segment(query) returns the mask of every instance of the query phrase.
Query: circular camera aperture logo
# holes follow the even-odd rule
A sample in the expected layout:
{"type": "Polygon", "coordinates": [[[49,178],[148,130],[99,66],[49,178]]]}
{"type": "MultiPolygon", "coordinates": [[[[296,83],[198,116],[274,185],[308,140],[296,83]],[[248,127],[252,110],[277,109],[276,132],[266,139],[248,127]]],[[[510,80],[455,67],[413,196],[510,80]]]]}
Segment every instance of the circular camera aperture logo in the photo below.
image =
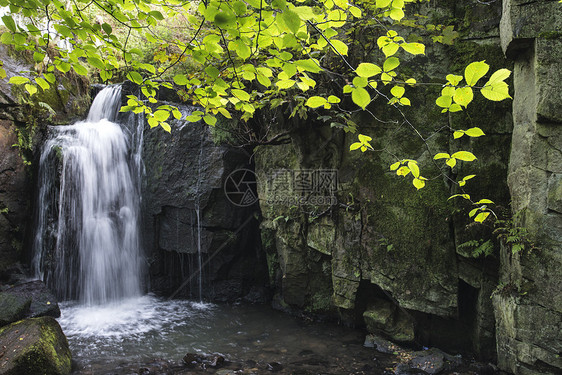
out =
{"type": "Polygon", "coordinates": [[[229,201],[235,205],[241,207],[247,207],[252,205],[258,201],[256,177],[255,173],[251,170],[247,169],[238,169],[230,173],[224,184],[224,192],[229,201]]]}

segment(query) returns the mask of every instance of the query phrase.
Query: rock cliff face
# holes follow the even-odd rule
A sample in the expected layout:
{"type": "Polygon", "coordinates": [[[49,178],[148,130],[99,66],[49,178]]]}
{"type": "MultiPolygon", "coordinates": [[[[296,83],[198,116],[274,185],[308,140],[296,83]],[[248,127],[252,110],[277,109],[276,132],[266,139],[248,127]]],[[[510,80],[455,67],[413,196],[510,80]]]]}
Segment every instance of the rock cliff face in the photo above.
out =
{"type": "MultiPolygon", "coordinates": [[[[411,99],[424,110],[409,109],[404,112],[425,136],[441,126],[460,130],[479,125],[486,134],[485,138],[453,140],[441,135],[428,139],[428,147],[452,153],[461,148],[471,150],[480,158],[477,164],[456,166],[450,177],[478,174],[478,182],[466,190],[472,196],[493,199],[498,213],[510,221],[493,234],[489,227],[469,224],[465,202],[447,202],[447,196],[458,192],[448,184],[433,179],[420,193],[387,169],[397,155],[417,160],[421,164],[428,161],[427,148],[404,128],[386,121],[397,117],[383,106],[370,108],[382,122],[357,117],[362,133],[373,137],[373,147],[384,152],[359,154],[346,152],[356,138],[311,121],[293,127],[289,144],[259,148],[255,156],[260,202],[263,214],[262,237],[280,305],[317,313],[338,314],[345,319],[365,324],[369,331],[383,333],[392,339],[473,351],[485,359],[497,358],[500,368],[518,374],[552,374],[562,372],[562,304],[561,297],[562,241],[562,95],[557,86],[562,79],[562,5],[552,1],[527,2],[507,0],[502,3],[446,2],[433,9],[419,8],[421,15],[461,20],[456,26],[461,36],[453,46],[427,50],[427,57],[410,59],[408,67],[429,72],[424,80],[442,77],[446,70],[460,72],[471,61],[486,59],[492,70],[514,64],[513,103],[474,102],[466,113],[445,117],[432,109],[432,89],[412,89],[411,99]],[[301,190],[303,175],[313,170],[334,170],[340,178],[334,204],[318,204],[313,201],[314,192],[301,190]],[[515,238],[497,240],[502,231],[511,231],[515,238]],[[486,249],[492,254],[487,257],[473,257],[474,252],[486,249]],[[281,182],[280,176],[288,170],[293,183],[281,182]],[[526,243],[526,250],[517,251],[513,243],[526,243]]],[[[430,176],[438,173],[429,166],[424,173],[430,176]]]]}
{"type": "MultiPolygon", "coordinates": [[[[262,254],[259,240],[258,223],[255,216],[258,206],[240,207],[232,203],[225,193],[224,186],[227,177],[235,170],[248,167],[248,157],[240,150],[217,145],[213,141],[210,128],[204,124],[173,120],[172,135],[160,129],[145,130],[144,134],[143,151],[143,161],[145,168],[142,199],[144,246],[147,252],[147,265],[149,276],[149,289],[165,296],[175,295],[226,301],[232,301],[248,295],[254,287],[263,288],[267,281],[265,258],[262,254]],[[201,282],[203,296],[199,295],[201,282]]],[[[182,105],[182,113],[188,113],[194,109],[182,105]]]]}
{"type": "MultiPolygon", "coordinates": [[[[278,298],[281,305],[317,313],[338,314],[345,319],[365,324],[370,331],[382,333],[397,340],[473,351],[485,359],[495,359],[497,339],[501,367],[514,371],[508,345],[513,319],[504,322],[500,310],[513,306],[496,296],[499,274],[504,280],[515,265],[507,265],[504,248],[500,267],[500,245],[490,227],[471,224],[465,213],[471,208],[463,202],[447,202],[447,197],[458,192],[444,181],[433,180],[420,192],[387,169],[395,160],[392,155],[411,158],[428,167],[425,172],[429,177],[438,173],[430,164],[426,146],[406,129],[384,121],[395,119],[397,115],[382,106],[371,109],[382,122],[366,118],[356,118],[362,133],[373,137],[373,147],[384,152],[359,154],[346,151],[355,138],[319,123],[310,122],[294,127],[289,144],[260,147],[256,154],[258,188],[263,216],[262,237],[268,256],[272,281],[277,286],[278,298]],[[301,175],[312,170],[332,170],[338,172],[339,186],[334,196],[336,204],[321,205],[312,201],[313,193],[297,188],[301,175]],[[293,184],[280,182],[284,170],[292,171],[293,184]],[[473,257],[474,251],[487,248],[492,254],[487,257],[473,257]],[[494,310],[491,297],[496,294],[494,310]]],[[[467,185],[467,192],[478,199],[484,196],[496,202],[498,212],[508,217],[510,197],[507,182],[513,115],[517,118],[519,109],[512,115],[511,103],[492,103],[478,99],[466,113],[443,116],[433,104],[434,90],[417,88],[408,91],[419,109],[409,109],[405,112],[424,136],[441,127],[464,129],[479,125],[486,134],[485,138],[453,140],[442,134],[427,140],[430,148],[452,153],[462,148],[478,154],[479,162],[473,165],[458,165],[450,177],[478,174],[478,183],[467,185]]],[[[416,57],[407,63],[413,69],[428,72],[424,80],[441,79],[449,71],[460,73],[470,61],[485,60],[493,70],[510,66],[500,47],[499,23],[502,12],[500,3],[486,4],[475,2],[448,2],[435,8],[419,8],[425,16],[463,20],[455,26],[462,34],[453,46],[431,48],[425,57],[416,57]]],[[[557,202],[555,166],[540,166],[544,184],[534,201],[544,201],[541,220],[554,220],[557,202]]],[[[545,152],[541,161],[555,160],[560,141],[551,125],[534,138],[551,149],[545,152]]],[[[528,271],[544,277],[548,285],[532,304],[535,312],[539,300],[560,289],[559,279],[549,284],[559,265],[555,261],[552,269],[528,271]]],[[[518,152],[516,127],[510,172],[510,187],[515,199],[520,199],[513,186],[524,182],[515,175],[514,163],[522,155],[518,152]]],[[[542,121],[551,123],[557,106],[543,97],[540,102],[542,121]]],[[[561,322],[555,314],[560,302],[550,298],[550,308],[540,310],[554,322],[561,322]]],[[[539,76],[545,78],[557,59],[552,55],[540,62],[544,67],[539,76]]],[[[552,237],[561,224],[536,223],[552,237]]],[[[560,255],[534,254],[536,266],[560,255]]],[[[545,93],[552,91],[545,80],[538,88],[545,93]]],[[[515,108],[524,108],[530,104],[515,100],[515,108]]],[[[521,72],[516,69],[515,93],[521,72]]],[[[552,325],[547,332],[561,332],[552,325]]],[[[558,92],[548,100],[560,100],[558,92]]],[[[554,346],[561,343],[549,335],[554,346]]]]}
{"type": "Polygon", "coordinates": [[[559,87],[562,73],[562,6],[556,2],[544,1],[531,2],[504,0],[501,34],[502,46],[507,55],[515,60],[514,79],[514,128],[508,178],[515,224],[528,230],[524,235],[538,247],[534,252],[513,252],[512,246],[503,246],[501,255],[500,293],[495,294],[494,303],[497,324],[498,360],[501,367],[517,374],[558,373],[562,372],[562,204],[562,92],[559,87]]]}

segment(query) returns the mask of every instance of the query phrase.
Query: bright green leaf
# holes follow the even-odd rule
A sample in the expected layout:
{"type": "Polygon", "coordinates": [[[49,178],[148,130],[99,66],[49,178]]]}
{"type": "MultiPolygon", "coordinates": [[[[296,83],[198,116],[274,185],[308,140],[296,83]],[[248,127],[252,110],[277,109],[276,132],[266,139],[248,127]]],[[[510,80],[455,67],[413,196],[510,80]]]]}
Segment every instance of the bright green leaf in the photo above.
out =
{"type": "Polygon", "coordinates": [[[414,55],[421,54],[425,54],[425,45],[424,45],[420,43],[403,43],[399,45],[407,52],[414,55]]]}
{"type": "Polygon", "coordinates": [[[474,62],[468,65],[465,70],[464,76],[466,81],[469,86],[475,86],[478,81],[481,78],[487,73],[489,69],[489,65],[482,61],[479,62],[474,62]]]}
{"type": "Polygon", "coordinates": [[[456,90],[453,99],[456,103],[460,105],[466,107],[473,99],[473,95],[474,97],[473,91],[471,87],[464,87],[456,90]]]}
{"type": "Polygon", "coordinates": [[[365,77],[368,78],[376,75],[381,73],[382,69],[378,66],[374,64],[370,63],[360,63],[356,70],[356,74],[361,77],[365,77]]]}
{"type": "Polygon", "coordinates": [[[178,74],[173,77],[173,79],[174,83],[181,86],[187,85],[189,82],[188,78],[183,74],[178,74]]]}
{"type": "Polygon", "coordinates": [[[306,105],[307,106],[312,108],[316,108],[324,105],[327,101],[326,99],[319,96],[312,96],[307,100],[306,105]]]}
{"type": "Polygon", "coordinates": [[[465,132],[465,134],[471,137],[478,137],[483,136],[486,134],[478,127],[472,127],[474,128],[467,129],[465,132]]]}
{"type": "Polygon", "coordinates": [[[419,190],[426,186],[424,185],[426,184],[424,180],[418,178],[414,178],[412,182],[414,186],[414,187],[419,190]]]}
{"type": "Polygon", "coordinates": [[[29,84],[25,84],[25,88],[27,92],[31,95],[34,95],[37,91],[37,87],[35,85],[29,84]]]}
{"type": "Polygon", "coordinates": [[[474,219],[474,221],[477,222],[481,223],[485,221],[490,214],[489,212],[480,212],[474,219]]]}
{"type": "Polygon", "coordinates": [[[434,156],[434,160],[442,159],[444,158],[449,159],[450,157],[450,155],[446,153],[439,153],[434,156]]]}
{"type": "Polygon", "coordinates": [[[476,160],[476,157],[471,152],[465,151],[459,151],[451,155],[451,159],[452,158],[464,161],[472,161],[476,160]]]}
{"type": "Polygon", "coordinates": [[[363,88],[359,87],[360,88],[354,88],[352,92],[352,99],[355,104],[364,109],[365,109],[368,104],[370,103],[371,99],[371,98],[367,90],[363,88]]]}
{"type": "Polygon", "coordinates": [[[334,39],[329,41],[331,42],[331,43],[338,53],[344,56],[346,56],[348,53],[348,46],[343,42],[339,40],[334,39]]]}
{"type": "Polygon", "coordinates": [[[395,57],[390,57],[386,59],[383,65],[383,68],[384,72],[389,72],[393,70],[400,65],[399,59],[395,57]]]}
{"type": "Polygon", "coordinates": [[[19,85],[27,83],[30,81],[29,78],[20,76],[14,76],[9,79],[9,83],[12,84],[19,85]]]}
{"type": "Polygon", "coordinates": [[[486,86],[481,89],[481,94],[489,100],[496,101],[501,101],[512,97],[509,94],[509,88],[506,82],[501,81],[490,85],[486,84],[486,86]]]}
{"type": "Polygon", "coordinates": [[[395,97],[400,98],[404,95],[405,91],[405,88],[401,86],[394,86],[391,90],[391,94],[395,97]]]}

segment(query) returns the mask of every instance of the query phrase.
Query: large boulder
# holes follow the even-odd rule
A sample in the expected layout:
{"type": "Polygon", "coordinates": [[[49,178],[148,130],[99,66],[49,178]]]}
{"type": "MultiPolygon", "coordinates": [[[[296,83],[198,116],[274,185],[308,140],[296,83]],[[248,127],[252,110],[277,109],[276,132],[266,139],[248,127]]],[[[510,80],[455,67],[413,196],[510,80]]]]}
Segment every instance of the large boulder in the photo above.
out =
{"type": "Polygon", "coordinates": [[[47,287],[44,282],[39,280],[18,284],[6,290],[2,293],[18,298],[31,300],[29,309],[26,313],[25,317],[36,318],[34,317],[49,316],[56,318],[60,317],[61,312],[55,296],[47,287]]]}
{"type": "Polygon", "coordinates": [[[54,375],[65,375],[71,373],[71,353],[66,339],[57,321],[51,317],[42,317],[19,321],[8,326],[0,329],[0,375],[27,375],[31,374],[54,375]]]}
{"type": "Polygon", "coordinates": [[[0,293],[0,327],[4,326],[24,318],[28,311],[31,304],[31,298],[24,296],[17,296],[7,293],[0,293]]]}

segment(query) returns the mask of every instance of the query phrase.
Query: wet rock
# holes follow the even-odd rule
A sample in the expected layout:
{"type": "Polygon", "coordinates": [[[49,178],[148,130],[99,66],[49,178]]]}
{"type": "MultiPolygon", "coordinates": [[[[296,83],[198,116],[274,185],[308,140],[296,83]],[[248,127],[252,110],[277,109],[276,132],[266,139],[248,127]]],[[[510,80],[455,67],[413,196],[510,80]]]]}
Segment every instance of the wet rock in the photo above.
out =
{"type": "Polygon", "coordinates": [[[71,368],[71,355],[67,340],[58,322],[53,317],[39,317],[20,321],[0,329],[0,341],[3,345],[0,349],[0,375],[27,374],[56,375],[63,375],[70,374],[71,368]]]}
{"type": "Polygon", "coordinates": [[[219,368],[223,366],[225,362],[225,358],[224,357],[220,355],[215,355],[217,356],[213,356],[208,364],[209,367],[215,368],[219,368]]]}
{"type": "Polygon", "coordinates": [[[418,369],[430,374],[437,374],[446,369],[450,370],[462,364],[462,360],[460,357],[452,356],[436,348],[432,348],[425,351],[412,352],[412,358],[407,364],[413,369],[418,369]]]}
{"type": "Polygon", "coordinates": [[[15,322],[23,318],[27,313],[31,304],[31,298],[23,296],[13,295],[8,293],[2,292],[0,295],[0,326],[4,326],[11,323],[15,322]]]}
{"type": "Polygon", "coordinates": [[[393,340],[400,342],[413,342],[415,338],[414,323],[410,316],[390,301],[380,299],[376,299],[374,303],[362,314],[368,331],[372,333],[377,332],[383,333],[393,340]]]}
{"type": "Polygon", "coordinates": [[[233,370],[223,369],[222,370],[218,370],[216,373],[216,375],[233,375],[237,374],[237,372],[233,370]]]}
{"type": "Polygon", "coordinates": [[[412,368],[406,364],[399,364],[395,367],[394,371],[394,375],[409,375],[418,374],[422,375],[423,374],[427,375],[426,374],[428,373],[424,371],[419,369],[412,368]]]}
{"type": "Polygon", "coordinates": [[[185,365],[191,368],[195,367],[198,363],[202,363],[204,357],[198,354],[190,353],[188,353],[183,357],[183,361],[185,365]]]}
{"type": "Polygon", "coordinates": [[[270,362],[269,364],[268,362],[266,367],[268,371],[276,372],[282,370],[283,368],[282,364],[278,362],[270,362]]]}
{"type": "Polygon", "coordinates": [[[28,313],[25,315],[32,318],[44,316],[51,316],[55,318],[60,317],[60,309],[58,305],[56,297],[53,294],[42,281],[38,280],[29,282],[13,286],[4,292],[14,296],[19,296],[23,298],[27,298],[31,300],[31,304],[28,313]]]}
{"type": "Polygon", "coordinates": [[[373,334],[371,334],[366,336],[364,346],[370,348],[375,348],[379,352],[389,354],[391,354],[401,349],[399,346],[383,338],[373,334]]]}

